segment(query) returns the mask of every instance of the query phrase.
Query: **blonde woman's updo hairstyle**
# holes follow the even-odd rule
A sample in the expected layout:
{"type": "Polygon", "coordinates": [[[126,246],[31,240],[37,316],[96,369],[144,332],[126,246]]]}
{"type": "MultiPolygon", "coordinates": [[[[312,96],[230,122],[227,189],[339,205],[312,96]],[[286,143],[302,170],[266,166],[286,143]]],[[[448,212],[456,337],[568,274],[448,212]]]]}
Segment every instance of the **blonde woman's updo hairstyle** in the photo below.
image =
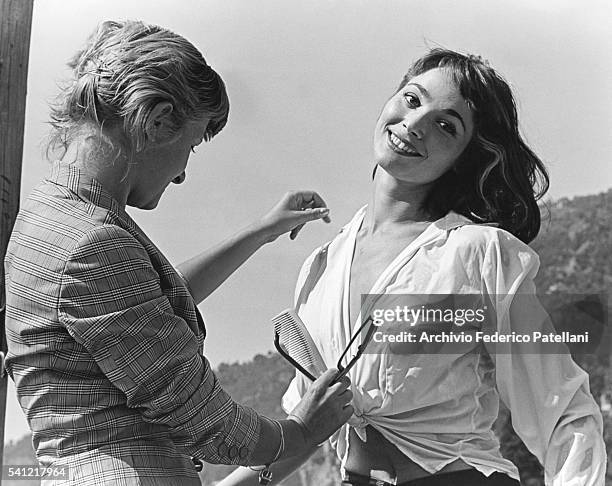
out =
{"type": "Polygon", "coordinates": [[[73,77],[62,90],[56,104],[52,106],[51,123],[54,129],[49,149],[66,149],[75,135],[85,127],[95,127],[103,138],[105,128],[120,128],[123,137],[122,144],[129,154],[143,150],[146,140],[145,124],[154,107],[162,102],[170,102],[173,108],[171,115],[171,129],[177,130],[187,122],[206,118],[210,119],[205,135],[205,140],[210,140],[226,125],[229,109],[229,102],[222,78],[208,65],[200,52],[186,39],[166,29],[138,21],[107,21],[100,24],[85,46],[67,65],[73,70],[73,77]]]}

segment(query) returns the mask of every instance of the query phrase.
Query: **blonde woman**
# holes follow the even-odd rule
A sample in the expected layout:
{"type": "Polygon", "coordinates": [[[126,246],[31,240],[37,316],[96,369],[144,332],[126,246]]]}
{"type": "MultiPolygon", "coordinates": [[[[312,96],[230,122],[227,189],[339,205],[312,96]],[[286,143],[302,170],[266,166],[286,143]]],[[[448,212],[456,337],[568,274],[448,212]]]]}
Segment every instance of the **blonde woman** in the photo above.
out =
{"type": "Polygon", "coordinates": [[[126,212],[126,206],[154,210],[169,183],[182,184],[190,152],[203,141],[210,141],[226,124],[229,106],[224,84],[195,47],[184,38],[158,26],[131,22],[104,22],[70,63],[74,76],[51,115],[59,157],[53,164],[50,175],[36,188],[21,209],[9,244],[6,261],[6,324],[9,349],[6,365],[29,423],[38,460],[58,473],[49,477],[51,484],[98,485],[200,485],[192,459],[225,464],[259,465],[300,455],[333,433],[352,413],[347,379],[330,387],[332,371],[312,385],[289,419],[274,421],[234,402],[221,387],[202,351],[206,328],[196,306],[215,289],[258,248],[290,230],[293,238],[305,222],[329,217],[323,201],[314,191],[288,193],[269,213],[236,236],[175,269],[126,212]]]}

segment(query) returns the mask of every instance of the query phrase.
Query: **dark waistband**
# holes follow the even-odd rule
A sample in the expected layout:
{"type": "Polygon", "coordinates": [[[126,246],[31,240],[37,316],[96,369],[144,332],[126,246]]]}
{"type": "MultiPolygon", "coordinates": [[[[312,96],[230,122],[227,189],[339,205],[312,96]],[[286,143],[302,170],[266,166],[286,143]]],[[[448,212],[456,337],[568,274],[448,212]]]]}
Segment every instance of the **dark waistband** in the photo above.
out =
{"type": "Polygon", "coordinates": [[[396,485],[382,480],[379,480],[363,475],[346,471],[342,483],[346,485],[361,486],[447,486],[451,484],[454,486],[484,486],[488,485],[503,486],[519,486],[519,482],[502,473],[496,472],[487,477],[476,469],[465,469],[467,470],[454,471],[446,473],[437,474],[400,483],[396,485]]]}
{"type": "Polygon", "coordinates": [[[347,471],[344,475],[342,483],[343,484],[359,486],[395,486],[390,483],[382,480],[378,480],[367,476],[356,473],[352,473],[347,471]]]}

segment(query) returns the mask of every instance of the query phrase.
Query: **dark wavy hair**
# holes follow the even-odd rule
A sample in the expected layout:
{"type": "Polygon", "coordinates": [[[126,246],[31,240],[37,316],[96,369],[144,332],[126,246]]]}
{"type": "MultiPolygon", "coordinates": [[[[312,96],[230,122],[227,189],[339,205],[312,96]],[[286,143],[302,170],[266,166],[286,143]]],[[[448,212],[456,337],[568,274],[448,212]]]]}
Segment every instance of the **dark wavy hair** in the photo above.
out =
{"type": "Polygon", "coordinates": [[[443,215],[452,210],[476,222],[494,222],[526,243],[534,239],[540,230],[540,212],[537,202],[548,190],[549,178],[543,163],[527,145],[519,133],[516,104],[508,83],[485,61],[478,56],[466,55],[446,49],[434,48],[414,63],[402,79],[398,92],[414,77],[435,68],[443,68],[449,71],[461,94],[465,98],[473,113],[474,121],[474,132],[471,140],[453,168],[440,177],[435,183],[425,199],[424,208],[431,213],[443,215]]]}

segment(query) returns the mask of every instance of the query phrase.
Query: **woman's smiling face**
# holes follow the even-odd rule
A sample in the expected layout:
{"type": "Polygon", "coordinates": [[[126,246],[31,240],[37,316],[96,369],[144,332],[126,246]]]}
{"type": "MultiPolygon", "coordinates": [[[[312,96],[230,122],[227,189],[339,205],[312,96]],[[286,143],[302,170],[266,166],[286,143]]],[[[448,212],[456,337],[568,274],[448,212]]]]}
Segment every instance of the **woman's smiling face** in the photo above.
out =
{"type": "Polygon", "coordinates": [[[472,138],[474,127],[473,113],[454,82],[449,71],[443,68],[435,68],[414,77],[386,102],[377,122],[374,139],[374,161],[393,177],[401,181],[421,185],[433,182],[453,166],[472,138]]]}

